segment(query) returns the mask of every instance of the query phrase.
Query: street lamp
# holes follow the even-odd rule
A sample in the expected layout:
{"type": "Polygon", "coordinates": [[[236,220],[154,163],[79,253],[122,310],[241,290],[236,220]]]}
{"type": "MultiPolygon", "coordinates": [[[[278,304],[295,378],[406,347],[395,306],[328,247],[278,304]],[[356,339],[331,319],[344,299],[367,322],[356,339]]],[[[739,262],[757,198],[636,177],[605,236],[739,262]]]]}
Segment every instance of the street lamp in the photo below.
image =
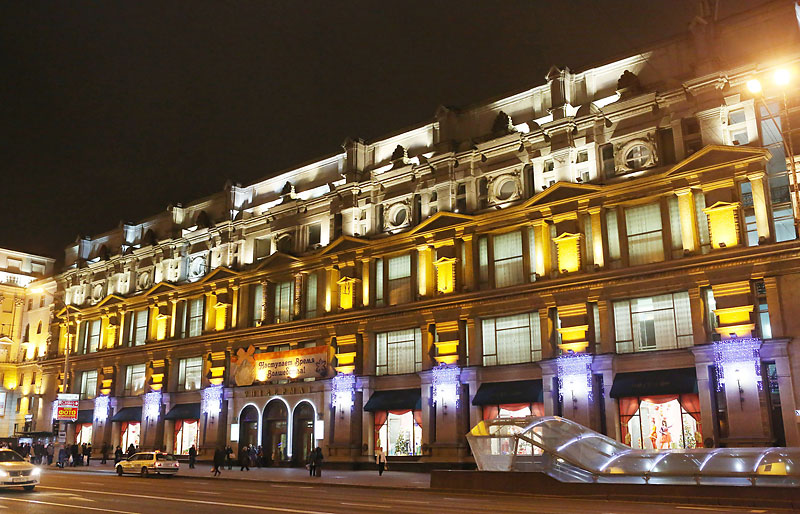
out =
{"type": "Polygon", "coordinates": [[[758,78],[749,79],[746,84],[748,90],[760,99],[782,139],[783,145],[790,162],[790,169],[792,176],[792,187],[794,199],[794,222],[797,236],[800,236],[800,190],[793,150],[791,128],[789,116],[787,96],[786,91],[787,87],[791,81],[792,75],[791,71],[786,68],[777,68],[773,74],[773,80],[774,84],[780,87],[782,93],[784,118],[779,126],[777,119],[770,110],[768,104],[766,103],[761,82],[758,78]],[[785,126],[785,132],[782,128],[781,125],[785,126]]]}

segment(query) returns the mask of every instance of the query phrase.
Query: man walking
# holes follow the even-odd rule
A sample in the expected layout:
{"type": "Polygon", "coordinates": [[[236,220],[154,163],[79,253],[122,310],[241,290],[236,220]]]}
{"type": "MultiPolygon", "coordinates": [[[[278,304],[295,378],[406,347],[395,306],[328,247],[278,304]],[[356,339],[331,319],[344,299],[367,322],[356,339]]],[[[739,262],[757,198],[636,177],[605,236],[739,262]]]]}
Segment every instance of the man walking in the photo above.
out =
{"type": "Polygon", "coordinates": [[[383,476],[382,475],[386,468],[387,460],[385,453],[383,451],[382,447],[379,447],[376,456],[376,462],[378,466],[379,476],[383,476]]]}
{"type": "Polygon", "coordinates": [[[240,449],[239,456],[240,465],[241,465],[240,471],[247,469],[249,472],[249,462],[250,458],[249,454],[249,450],[247,446],[245,446],[240,449]]]}
{"type": "Polygon", "coordinates": [[[103,444],[101,448],[101,464],[106,464],[108,459],[109,447],[108,442],[103,442],[103,444]]]}
{"type": "Polygon", "coordinates": [[[221,475],[220,467],[222,466],[224,459],[224,449],[218,446],[215,450],[213,458],[213,465],[212,472],[214,473],[214,477],[221,475]]]}
{"type": "Polygon", "coordinates": [[[189,467],[190,469],[194,469],[197,455],[197,451],[195,445],[192,445],[188,452],[189,456],[189,467]]]}
{"type": "Polygon", "coordinates": [[[229,444],[225,449],[225,458],[227,465],[227,469],[230,470],[232,469],[233,459],[233,452],[232,448],[229,444]]]}
{"type": "Polygon", "coordinates": [[[85,465],[89,467],[92,450],[92,448],[91,443],[89,443],[84,447],[85,465]]]}

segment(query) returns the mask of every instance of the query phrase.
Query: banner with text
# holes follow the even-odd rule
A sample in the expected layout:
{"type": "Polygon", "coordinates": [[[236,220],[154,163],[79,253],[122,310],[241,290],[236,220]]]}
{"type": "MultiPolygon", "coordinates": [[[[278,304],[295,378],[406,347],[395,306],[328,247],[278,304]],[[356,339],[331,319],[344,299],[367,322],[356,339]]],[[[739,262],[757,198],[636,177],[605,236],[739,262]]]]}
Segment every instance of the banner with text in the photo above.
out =
{"type": "Polygon", "coordinates": [[[324,378],[329,376],[332,352],[332,347],[327,345],[279,352],[271,352],[255,354],[254,356],[256,367],[256,379],[260,381],[298,379],[309,378],[324,378]]]}

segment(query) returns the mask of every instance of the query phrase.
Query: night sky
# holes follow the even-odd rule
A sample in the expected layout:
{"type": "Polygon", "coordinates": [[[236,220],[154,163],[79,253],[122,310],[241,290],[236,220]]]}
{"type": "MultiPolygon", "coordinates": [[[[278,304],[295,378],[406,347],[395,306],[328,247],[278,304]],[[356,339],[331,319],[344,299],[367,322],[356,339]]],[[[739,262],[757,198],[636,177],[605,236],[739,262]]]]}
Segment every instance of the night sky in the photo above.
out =
{"type": "MultiPolygon", "coordinates": [[[[0,188],[0,246],[62,258],[63,248],[79,234],[93,235],[116,227],[120,220],[136,221],[164,210],[170,203],[187,202],[220,190],[227,179],[247,184],[292,166],[335,152],[347,136],[373,139],[431,119],[437,105],[463,106],[542,83],[552,64],[578,69],[629,53],[633,48],[683,32],[696,12],[697,0],[563,1],[309,1],[147,1],[36,2],[27,0],[0,5],[0,188]]],[[[764,1],[720,0],[720,17],[764,1]]]]}

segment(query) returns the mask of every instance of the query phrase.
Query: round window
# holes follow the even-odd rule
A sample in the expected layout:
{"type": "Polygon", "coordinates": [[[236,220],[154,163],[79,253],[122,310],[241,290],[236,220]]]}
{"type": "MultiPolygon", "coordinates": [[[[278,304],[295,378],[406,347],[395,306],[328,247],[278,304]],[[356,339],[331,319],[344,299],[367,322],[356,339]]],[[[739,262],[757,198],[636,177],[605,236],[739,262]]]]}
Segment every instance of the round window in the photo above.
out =
{"type": "Polygon", "coordinates": [[[646,145],[642,144],[638,144],[631,147],[627,152],[625,156],[625,164],[630,169],[639,169],[645,166],[651,160],[651,149],[646,145]]]}
{"type": "Polygon", "coordinates": [[[498,200],[508,200],[515,194],[517,189],[515,181],[512,179],[507,179],[500,184],[497,190],[497,196],[496,194],[498,200]]]}
{"type": "Polygon", "coordinates": [[[401,207],[396,209],[392,218],[392,223],[395,227],[403,225],[406,221],[407,217],[406,209],[401,207]]]}

